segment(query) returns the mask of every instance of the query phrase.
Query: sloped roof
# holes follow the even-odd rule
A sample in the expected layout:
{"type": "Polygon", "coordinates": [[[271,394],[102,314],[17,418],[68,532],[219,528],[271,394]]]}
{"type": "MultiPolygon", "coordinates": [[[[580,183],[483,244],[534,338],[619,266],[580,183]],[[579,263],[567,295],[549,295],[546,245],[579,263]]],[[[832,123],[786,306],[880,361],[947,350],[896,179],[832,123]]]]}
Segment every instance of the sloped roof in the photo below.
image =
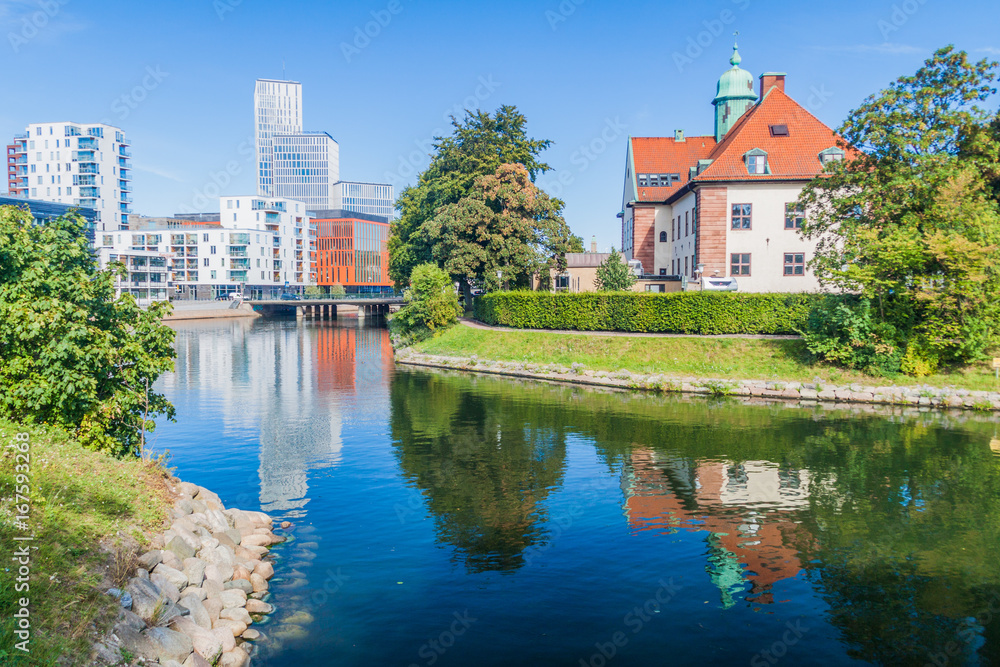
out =
{"type": "MultiPolygon", "coordinates": [[[[763,181],[813,178],[822,172],[823,166],[819,159],[820,151],[837,146],[838,135],[778,87],[772,87],[761,102],[751,107],[708,156],[714,162],[693,180],[698,182],[713,181],[763,181]],[[767,153],[768,174],[749,174],[743,156],[752,149],[761,149],[767,153]],[[788,136],[772,136],[771,129],[772,125],[785,125],[788,129],[788,136]]],[[[855,151],[847,150],[849,156],[855,151]]]]}
{"type": "Polygon", "coordinates": [[[658,137],[635,137],[631,138],[634,163],[634,178],[639,174],[665,174],[676,173],[680,175],[680,181],[669,187],[637,187],[638,201],[645,202],[662,202],[675,193],[688,182],[689,168],[697,165],[699,160],[707,158],[716,146],[716,142],[713,136],[697,136],[678,142],[674,138],[658,137]]]}
{"type": "Polygon", "coordinates": [[[610,253],[594,253],[587,252],[583,253],[566,253],[565,257],[567,264],[567,268],[584,268],[599,267],[610,255],[610,253]]]}

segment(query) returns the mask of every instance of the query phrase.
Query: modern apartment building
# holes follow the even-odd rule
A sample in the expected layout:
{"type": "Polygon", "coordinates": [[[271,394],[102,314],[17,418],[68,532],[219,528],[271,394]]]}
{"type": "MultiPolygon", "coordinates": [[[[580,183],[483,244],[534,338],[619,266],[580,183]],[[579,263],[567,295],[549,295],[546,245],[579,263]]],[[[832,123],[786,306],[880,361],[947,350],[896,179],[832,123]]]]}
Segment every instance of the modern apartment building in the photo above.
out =
{"type": "Polygon", "coordinates": [[[44,224],[49,221],[72,212],[79,214],[85,221],[84,235],[93,247],[95,239],[96,213],[93,209],[77,207],[70,205],[30,199],[18,196],[0,196],[0,206],[14,206],[28,210],[36,224],[44,224]]]}
{"type": "Polygon", "coordinates": [[[121,129],[109,125],[60,122],[29,125],[25,133],[16,135],[12,144],[8,146],[8,192],[14,196],[65,204],[95,210],[95,223],[98,231],[114,230],[127,227],[132,199],[131,154],[128,141],[121,129]]]}
{"type": "MultiPolygon", "coordinates": [[[[99,250],[105,267],[111,256],[124,257],[141,269],[145,266],[140,259],[163,258],[167,264],[167,289],[176,298],[209,299],[239,290],[249,296],[274,296],[283,291],[301,292],[310,285],[314,285],[315,226],[311,225],[303,203],[290,200],[248,196],[220,198],[219,222],[206,222],[145,219],[143,230],[127,230],[98,234],[99,250]]],[[[142,296],[141,289],[152,289],[141,282],[146,279],[139,270],[139,280],[129,279],[122,288],[142,296]]]]}
{"type": "Polygon", "coordinates": [[[391,184],[382,184],[351,182],[338,182],[334,188],[331,209],[350,211],[366,215],[382,217],[389,221],[393,216],[395,208],[394,189],[391,184]]]}
{"type": "Polygon", "coordinates": [[[303,202],[308,210],[329,208],[333,197],[335,184],[339,181],[339,144],[326,132],[305,132],[300,134],[287,134],[275,135],[272,140],[272,167],[275,196],[303,202]]]}
{"type": "Polygon", "coordinates": [[[294,135],[302,133],[303,120],[302,111],[302,88],[300,82],[264,79],[257,79],[254,96],[255,116],[255,140],[258,171],[257,192],[260,196],[275,196],[275,187],[273,158],[274,136],[279,135],[294,135]]]}

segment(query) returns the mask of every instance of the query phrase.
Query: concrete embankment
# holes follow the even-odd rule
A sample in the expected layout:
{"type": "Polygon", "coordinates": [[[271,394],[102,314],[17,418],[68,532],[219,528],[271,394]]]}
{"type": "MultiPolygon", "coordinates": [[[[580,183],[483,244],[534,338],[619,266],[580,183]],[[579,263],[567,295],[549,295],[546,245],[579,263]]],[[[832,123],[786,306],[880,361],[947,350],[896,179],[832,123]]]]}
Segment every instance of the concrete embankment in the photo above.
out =
{"type": "Polygon", "coordinates": [[[96,665],[125,665],[127,658],[146,660],[143,664],[167,667],[244,667],[249,665],[256,645],[267,638],[251,624],[264,621],[275,609],[269,602],[269,581],[275,573],[269,548],[285,539],[274,534],[274,521],[264,513],[225,508],[217,495],[202,487],[174,480],[171,489],[176,496],[170,528],[154,536],[151,549],[138,557],[137,571],[123,591],[114,588],[108,592],[120,600],[122,608],[112,632],[98,645],[96,665]]]}
{"type": "Polygon", "coordinates": [[[944,387],[916,386],[866,386],[854,384],[846,386],[815,383],[751,380],[735,380],[639,374],[625,370],[612,372],[590,370],[579,364],[568,367],[552,364],[530,364],[484,360],[474,356],[465,358],[427,355],[406,348],[396,351],[396,363],[406,365],[448,369],[577,384],[639,390],[782,400],[809,403],[836,403],[911,406],[920,409],[943,408],[985,411],[1000,411],[1000,392],[974,391],[944,387]]]}
{"type": "Polygon", "coordinates": [[[205,319],[238,318],[251,318],[260,317],[259,313],[254,312],[251,306],[247,303],[241,303],[236,308],[231,307],[232,303],[224,301],[213,301],[203,302],[193,301],[189,302],[175,301],[173,305],[173,312],[162,320],[166,322],[205,319]]]}

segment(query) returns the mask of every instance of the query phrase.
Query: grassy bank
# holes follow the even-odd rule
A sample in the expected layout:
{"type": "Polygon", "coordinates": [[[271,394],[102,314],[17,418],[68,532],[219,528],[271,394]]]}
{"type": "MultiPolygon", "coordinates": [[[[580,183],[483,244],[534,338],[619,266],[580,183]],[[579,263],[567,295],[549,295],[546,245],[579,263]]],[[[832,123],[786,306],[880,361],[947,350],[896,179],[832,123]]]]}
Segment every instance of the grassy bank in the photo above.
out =
{"type": "Polygon", "coordinates": [[[672,338],[617,336],[486,330],[460,325],[414,347],[416,351],[428,354],[469,358],[472,354],[486,360],[544,364],[553,363],[568,366],[576,362],[596,371],[614,371],[624,369],[640,373],[727,379],[777,380],[811,382],[815,377],[828,384],[847,384],[884,385],[888,384],[946,386],[976,390],[997,390],[993,372],[985,363],[979,368],[966,368],[922,378],[900,376],[894,379],[875,378],[812,361],[802,340],[764,340],[740,338],[672,338]]]}
{"type": "Polygon", "coordinates": [[[145,542],[147,533],[161,526],[170,504],[163,468],[137,460],[121,461],[84,449],[60,430],[44,427],[25,428],[0,419],[0,547],[5,565],[0,570],[0,664],[52,665],[62,656],[62,664],[89,664],[88,656],[95,637],[107,630],[116,613],[116,602],[101,591],[124,582],[134,566],[135,547],[145,542]],[[29,435],[30,504],[27,533],[15,525],[19,492],[16,466],[25,462],[11,446],[20,432],[29,435]],[[28,597],[32,637],[29,656],[14,649],[12,615],[21,597],[28,597]],[[18,564],[9,561],[18,544],[31,544],[30,592],[15,591],[18,564]],[[17,543],[14,537],[34,534],[34,541],[17,543]]]}

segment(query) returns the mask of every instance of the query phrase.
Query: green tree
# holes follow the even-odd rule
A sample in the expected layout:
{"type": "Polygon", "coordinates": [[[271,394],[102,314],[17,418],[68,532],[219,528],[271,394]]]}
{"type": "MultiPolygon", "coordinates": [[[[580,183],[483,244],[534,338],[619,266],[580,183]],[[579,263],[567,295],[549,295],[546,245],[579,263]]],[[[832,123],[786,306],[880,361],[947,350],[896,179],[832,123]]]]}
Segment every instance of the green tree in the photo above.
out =
{"type": "Polygon", "coordinates": [[[494,174],[478,177],[469,195],[456,203],[443,206],[435,217],[423,224],[414,237],[431,249],[432,259],[439,263],[465,289],[466,303],[471,303],[470,279],[492,290],[500,288],[499,271],[504,283],[527,282],[527,278],[543,270],[552,258],[564,257],[570,246],[572,236],[561,214],[562,202],[551,198],[532,184],[528,170],[520,164],[503,164],[494,174]]]}
{"type": "Polygon", "coordinates": [[[901,340],[944,362],[962,362],[981,358],[987,349],[998,342],[1000,298],[1000,211],[996,191],[998,134],[996,117],[978,106],[995,93],[996,62],[969,62],[967,54],[949,47],[938,50],[914,76],[904,76],[853,111],[840,130],[849,159],[833,163],[824,174],[805,189],[800,200],[808,214],[801,233],[819,242],[811,267],[823,284],[871,300],[878,318],[896,326],[901,340]]]}
{"type": "Polygon", "coordinates": [[[522,164],[532,180],[551,168],[538,160],[539,154],[550,146],[551,141],[528,138],[526,130],[527,119],[513,106],[503,106],[492,115],[482,111],[467,111],[462,122],[452,116],[453,133],[447,137],[436,137],[430,165],[419,175],[417,184],[402,190],[397,201],[400,218],[394,221],[389,241],[389,273],[397,285],[407,285],[414,266],[433,259],[433,249],[426,236],[414,237],[422,225],[437,216],[441,207],[457,203],[472,192],[478,177],[494,175],[503,164],[522,164]]]}
{"type": "Polygon", "coordinates": [[[157,302],[144,311],[129,294],[116,297],[114,285],[118,270],[100,271],[83,232],[85,222],[73,214],[37,226],[26,211],[13,207],[0,207],[0,416],[24,423],[46,423],[64,426],[89,447],[119,456],[138,453],[144,431],[153,431],[155,415],[174,416],[173,406],[161,395],[151,390],[154,381],[173,366],[173,331],[160,322],[172,306],[157,302]]]}
{"type": "Polygon", "coordinates": [[[401,337],[404,344],[421,340],[431,336],[436,332],[456,323],[461,310],[450,275],[433,263],[426,263],[416,267],[412,272],[411,285],[404,295],[407,304],[390,319],[390,326],[394,333],[401,337]]]}
{"type": "Polygon", "coordinates": [[[598,291],[630,291],[636,280],[634,273],[620,255],[613,247],[610,256],[597,268],[595,283],[598,291]]]}

